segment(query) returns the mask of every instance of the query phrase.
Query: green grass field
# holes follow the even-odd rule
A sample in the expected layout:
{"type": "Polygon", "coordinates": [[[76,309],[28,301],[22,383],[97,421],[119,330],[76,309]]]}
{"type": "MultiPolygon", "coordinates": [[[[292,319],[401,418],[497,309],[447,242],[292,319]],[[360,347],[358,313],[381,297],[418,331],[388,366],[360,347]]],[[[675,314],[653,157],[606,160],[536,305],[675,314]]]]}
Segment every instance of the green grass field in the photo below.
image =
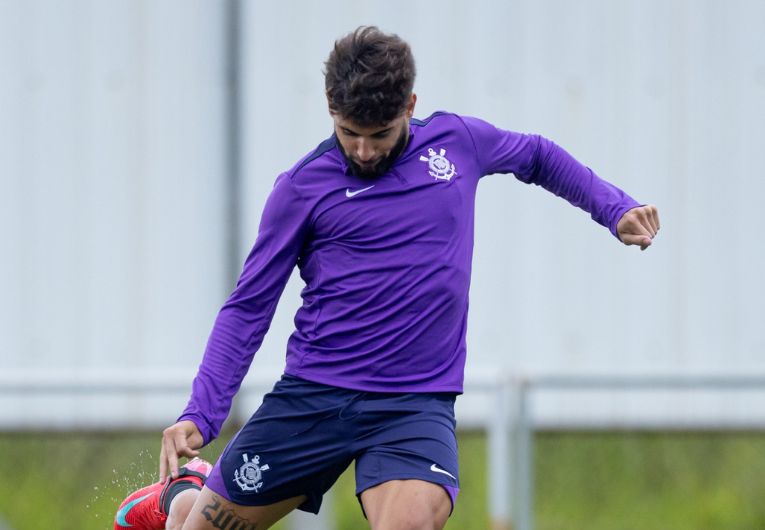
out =
{"type": "MultiPolygon", "coordinates": [[[[541,433],[535,437],[535,516],[538,530],[765,530],[765,434],[654,433],[541,433]]],[[[67,529],[110,529],[115,509],[128,492],[155,480],[159,433],[76,433],[0,434],[0,518],[16,530],[67,529]]],[[[485,440],[480,433],[460,433],[461,491],[456,510],[447,527],[452,530],[488,529],[485,440]]],[[[366,528],[354,495],[352,469],[334,487],[334,509],[340,530],[366,528]]],[[[223,447],[219,441],[205,449],[203,455],[213,460],[223,447]]]]}

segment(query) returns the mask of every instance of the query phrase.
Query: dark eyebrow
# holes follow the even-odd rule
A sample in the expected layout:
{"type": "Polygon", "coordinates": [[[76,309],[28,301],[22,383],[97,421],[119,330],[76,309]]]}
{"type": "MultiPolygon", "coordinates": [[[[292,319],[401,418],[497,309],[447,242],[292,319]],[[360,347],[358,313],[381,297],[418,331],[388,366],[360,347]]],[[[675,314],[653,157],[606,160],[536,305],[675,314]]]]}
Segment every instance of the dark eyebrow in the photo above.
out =
{"type": "MultiPolygon", "coordinates": [[[[393,125],[384,129],[375,132],[369,135],[372,136],[376,136],[381,135],[390,131],[393,129],[393,125]]],[[[342,129],[347,132],[358,136],[362,136],[359,133],[346,126],[341,126],[341,130],[342,129]]]]}

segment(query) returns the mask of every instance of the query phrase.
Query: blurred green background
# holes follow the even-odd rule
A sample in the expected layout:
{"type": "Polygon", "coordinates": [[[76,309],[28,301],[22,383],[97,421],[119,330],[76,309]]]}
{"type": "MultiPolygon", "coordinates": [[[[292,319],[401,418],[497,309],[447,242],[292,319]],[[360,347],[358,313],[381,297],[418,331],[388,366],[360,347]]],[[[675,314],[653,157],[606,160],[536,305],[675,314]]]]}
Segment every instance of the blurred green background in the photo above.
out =
{"type": "MultiPolygon", "coordinates": [[[[765,433],[541,432],[535,436],[536,530],[765,530],[765,433]]],[[[14,530],[62,529],[110,529],[115,509],[128,493],[155,480],[159,433],[58,432],[54,433],[0,433],[0,516],[14,530]]],[[[482,432],[461,432],[459,436],[462,492],[447,529],[485,530],[491,527],[487,512],[486,441],[482,432]]],[[[344,474],[334,488],[334,510],[339,530],[367,528],[355,498],[352,468],[344,474]]],[[[202,451],[205,457],[214,461],[231,433],[227,433],[202,451]]]]}

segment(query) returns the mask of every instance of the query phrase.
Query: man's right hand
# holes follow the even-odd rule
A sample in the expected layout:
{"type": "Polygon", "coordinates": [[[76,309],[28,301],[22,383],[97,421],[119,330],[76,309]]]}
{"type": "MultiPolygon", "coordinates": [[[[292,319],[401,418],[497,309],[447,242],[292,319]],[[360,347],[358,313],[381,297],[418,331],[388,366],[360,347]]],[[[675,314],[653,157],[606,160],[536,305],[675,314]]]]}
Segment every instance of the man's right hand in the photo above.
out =
{"type": "Polygon", "coordinates": [[[196,424],[189,420],[183,420],[167,428],[163,432],[160,459],[160,482],[164,483],[168,476],[172,477],[173,479],[178,477],[178,460],[181,456],[191,458],[198,456],[200,452],[196,449],[203,447],[203,438],[196,424]]]}

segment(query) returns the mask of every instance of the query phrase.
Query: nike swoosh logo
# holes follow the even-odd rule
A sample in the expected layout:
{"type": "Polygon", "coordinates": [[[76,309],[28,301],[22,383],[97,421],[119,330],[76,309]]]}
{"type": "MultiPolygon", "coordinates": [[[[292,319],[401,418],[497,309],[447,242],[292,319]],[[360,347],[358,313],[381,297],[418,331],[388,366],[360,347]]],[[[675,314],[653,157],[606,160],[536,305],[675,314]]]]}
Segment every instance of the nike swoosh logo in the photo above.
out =
{"type": "Polygon", "coordinates": [[[355,196],[374,187],[374,185],[358,190],[352,191],[348,187],[346,190],[346,197],[350,198],[355,196]]]}
{"type": "Polygon", "coordinates": [[[441,469],[436,466],[436,464],[432,464],[430,468],[431,471],[444,474],[449,476],[450,477],[455,480],[458,480],[452,474],[445,470],[441,469]]]}
{"type": "Polygon", "coordinates": [[[119,510],[116,516],[116,522],[120,525],[126,527],[131,527],[134,526],[130,524],[125,520],[130,510],[136,505],[155,494],[152,492],[140,498],[135,499],[124,506],[119,510]]]}

